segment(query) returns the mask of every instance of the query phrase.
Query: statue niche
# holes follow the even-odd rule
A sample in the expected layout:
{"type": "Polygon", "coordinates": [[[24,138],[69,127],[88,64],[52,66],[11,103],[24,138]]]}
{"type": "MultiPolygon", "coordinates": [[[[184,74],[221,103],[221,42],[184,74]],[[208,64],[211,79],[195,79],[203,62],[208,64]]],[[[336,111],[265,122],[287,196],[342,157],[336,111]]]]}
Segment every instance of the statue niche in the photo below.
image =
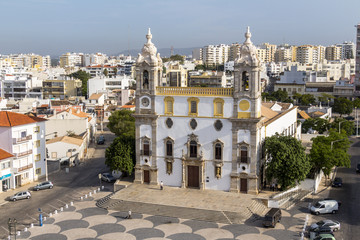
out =
{"type": "Polygon", "coordinates": [[[144,89],[148,90],[149,88],[149,74],[147,70],[146,69],[143,73],[143,89],[144,89]]]}
{"type": "Polygon", "coordinates": [[[249,91],[249,73],[245,71],[243,72],[242,73],[242,89],[245,91],[249,91]]]}

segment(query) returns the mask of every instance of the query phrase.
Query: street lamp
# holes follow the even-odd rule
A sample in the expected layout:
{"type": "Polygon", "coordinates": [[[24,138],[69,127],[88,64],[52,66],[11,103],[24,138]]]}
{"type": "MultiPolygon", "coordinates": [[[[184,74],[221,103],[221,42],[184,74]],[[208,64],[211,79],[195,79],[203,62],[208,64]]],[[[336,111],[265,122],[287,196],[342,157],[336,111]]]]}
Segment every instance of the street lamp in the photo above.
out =
{"type": "Polygon", "coordinates": [[[357,107],[355,107],[355,111],[356,125],[356,137],[358,137],[358,118],[357,111],[357,107]]]}
{"type": "Polygon", "coordinates": [[[339,122],[339,134],[340,134],[341,127],[340,129],[341,123],[342,123],[344,122],[339,122]]]}
{"type": "Polygon", "coordinates": [[[100,183],[100,190],[101,188],[102,183],[101,178],[101,173],[99,173],[98,176],[100,183]]]}
{"type": "Polygon", "coordinates": [[[334,141],[331,141],[331,151],[333,148],[333,143],[345,140],[345,138],[337,140],[334,141]]]}

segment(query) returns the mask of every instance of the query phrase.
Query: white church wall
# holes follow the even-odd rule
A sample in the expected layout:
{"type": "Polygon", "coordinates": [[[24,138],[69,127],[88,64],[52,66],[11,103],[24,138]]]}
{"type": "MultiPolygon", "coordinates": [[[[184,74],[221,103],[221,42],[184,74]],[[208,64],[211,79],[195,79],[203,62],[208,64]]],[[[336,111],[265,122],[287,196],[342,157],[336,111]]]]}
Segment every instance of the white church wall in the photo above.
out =
{"type": "Polygon", "coordinates": [[[231,160],[227,160],[223,162],[224,164],[222,167],[221,177],[218,179],[215,174],[215,167],[213,163],[213,161],[206,161],[205,164],[205,170],[206,168],[205,175],[205,180],[204,178],[205,184],[205,188],[207,189],[216,190],[229,191],[230,187],[230,183],[231,165],[231,160]]]}
{"type": "Polygon", "coordinates": [[[291,132],[294,133],[295,131],[296,124],[297,120],[297,108],[294,108],[279,118],[272,122],[266,126],[266,137],[269,137],[274,135],[277,133],[281,134],[283,133],[288,136],[289,135],[292,135],[291,132]],[[290,130],[290,134],[289,133],[290,130]]]}
{"type": "MultiPolygon", "coordinates": [[[[151,125],[141,125],[140,128],[140,138],[145,137],[145,136],[151,139],[152,141],[152,130],[151,125]]],[[[151,166],[152,162],[152,157],[150,156],[140,156],[140,165],[144,165],[145,164],[151,166]],[[147,161],[147,162],[145,161],[146,159],[147,161]]],[[[142,150],[142,147],[141,148],[142,150]]]]}

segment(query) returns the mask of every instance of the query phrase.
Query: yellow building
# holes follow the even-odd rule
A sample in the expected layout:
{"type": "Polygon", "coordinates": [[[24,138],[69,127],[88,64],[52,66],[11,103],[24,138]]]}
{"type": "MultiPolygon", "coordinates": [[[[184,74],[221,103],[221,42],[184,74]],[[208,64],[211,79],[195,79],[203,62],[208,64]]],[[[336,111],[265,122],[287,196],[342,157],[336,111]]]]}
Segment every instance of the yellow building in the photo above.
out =
{"type": "Polygon", "coordinates": [[[326,60],[340,60],[341,56],[341,47],[333,45],[331,46],[326,47],[325,52],[325,56],[326,60]]]}
{"type": "Polygon", "coordinates": [[[67,99],[72,96],[81,96],[81,88],[82,84],[81,80],[77,79],[73,79],[75,80],[47,80],[43,81],[43,97],[44,99],[55,98],[59,98],[62,100],[67,99]]]}

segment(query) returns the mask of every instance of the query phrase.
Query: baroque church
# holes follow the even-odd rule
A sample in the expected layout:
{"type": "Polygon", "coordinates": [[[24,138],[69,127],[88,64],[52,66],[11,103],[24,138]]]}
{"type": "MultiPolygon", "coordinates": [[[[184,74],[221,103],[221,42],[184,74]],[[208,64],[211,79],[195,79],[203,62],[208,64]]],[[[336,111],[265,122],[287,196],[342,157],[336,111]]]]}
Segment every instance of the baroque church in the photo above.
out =
{"type": "Polygon", "coordinates": [[[136,111],[134,115],[136,128],[136,152],[135,183],[157,185],[162,181],[165,186],[188,188],[206,189],[257,194],[264,182],[264,161],[262,147],[264,139],[277,133],[300,138],[300,127],[297,123],[297,107],[291,105],[287,108],[274,111],[267,104],[262,103],[260,71],[263,66],[256,54],[256,48],[251,41],[251,34],[248,28],[245,34],[245,40],[240,49],[240,54],[235,62],[234,81],[234,88],[186,87],[167,87],[161,86],[163,64],[156,47],[152,42],[152,36],[150,28],[146,36],[147,40],[138,56],[136,64],[136,111]]]}

